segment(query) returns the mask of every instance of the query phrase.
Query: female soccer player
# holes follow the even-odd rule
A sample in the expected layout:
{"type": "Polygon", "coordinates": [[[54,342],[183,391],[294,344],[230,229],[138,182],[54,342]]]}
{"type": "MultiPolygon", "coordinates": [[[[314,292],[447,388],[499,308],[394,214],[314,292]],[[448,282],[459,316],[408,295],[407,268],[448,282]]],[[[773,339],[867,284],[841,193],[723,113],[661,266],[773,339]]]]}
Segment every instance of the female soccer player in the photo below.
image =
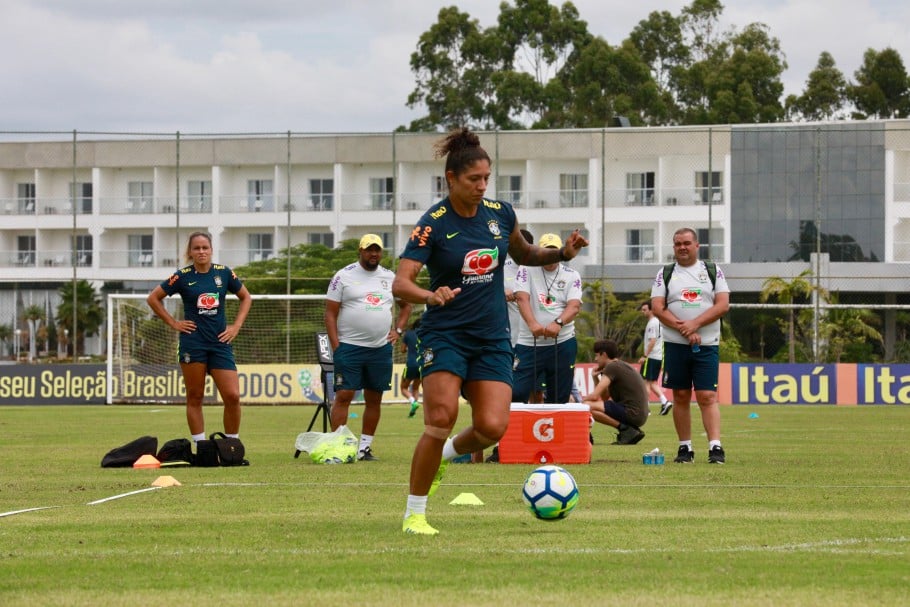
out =
{"type": "Polygon", "coordinates": [[[148,304],[155,314],[169,326],[180,332],[178,356],[186,389],[186,417],[194,442],[206,438],[202,405],[204,393],[206,372],[211,375],[224,404],[223,418],[224,434],[230,437],[239,437],[241,414],[238,376],[231,343],[238,334],[251,308],[251,298],[247,289],[229,267],[212,262],[212,242],[209,233],[195,232],[189,236],[186,252],[187,259],[191,264],[178,270],[151,291],[147,299],[148,304]],[[163,303],[164,298],[174,294],[181,295],[184,308],[184,320],[177,321],[167,311],[163,303]],[[241,303],[233,324],[227,324],[224,306],[228,292],[235,294],[241,303]]]}
{"type": "Polygon", "coordinates": [[[502,270],[507,253],[521,265],[544,265],[572,259],[587,242],[576,230],[561,249],[543,248],[528,243],[521,234],[512,205],[483,198],[491,173],[491,161],[475,134],[464,127],[449,134],[436,145],[437,157],[446,156],[445,174],[450,195],[426,211],[412,231],[393,283],[393,295],[406,301],[428,305],[418,330],[423,383],[425,429],[417,444],[411,464],[410,488],[402,531],[431,536],[439,532],[427,523],[425,515],[428,494],[435,490],[449,461],[461,454],[477,452],[496,443],[505,432],[509,419],[513,360],[502,270]],[[472,423],[449,440],[458,416],[459,394],[463,393],[472,408],[472,423]],[[416,284],[417,275],[425,264],[430,272],[430,291],[416,284]]]}

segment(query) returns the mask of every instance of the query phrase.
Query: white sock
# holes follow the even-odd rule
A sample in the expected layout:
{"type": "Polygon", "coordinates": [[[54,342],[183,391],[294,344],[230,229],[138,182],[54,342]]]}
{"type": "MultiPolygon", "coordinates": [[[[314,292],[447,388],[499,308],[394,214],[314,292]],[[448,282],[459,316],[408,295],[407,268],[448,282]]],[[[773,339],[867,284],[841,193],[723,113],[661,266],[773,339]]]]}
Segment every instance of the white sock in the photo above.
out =
{"type": "Polygon", "coordinates": [[[205,440],[206,436],[205,432],[202,432],[197,434],[193,434],[191,438],[192,438],[193,442],[197,442],[201,440],[205,440]]]}
{"type": "Polygon", "coordinates": [[[359,451],[363,452],[367,448],[371,445],[374,436],[362,434],[360,440],[359,451]]]}
{"type": "Polygon", "coordinates": [[[224,433],[226,437],[237,438],[239,439],[239,433],[232,434],[228,433],[224,433]]]}
{"type": "Polygon", "coordinates": [[[692,451],[693,450],[692,446],[692,442],[691,440],[687,440],[685,441],[680,441],[679,444],[681,446],[686,446],[688,451],[692,451]]]}
{"type": "Polygon", "coordinates": [[[406,518],[412,514],[425,514],[428,498],[427,496],[421,496],[409,495],[407,499],[407,505],[404,517],[406,518]]]}
{"type": "Polygon", "coordinates": [[[668,400],[664,395],[661,395],[661,404],[664,405],[668,404],[669,401],[668,400]]]}
{"type": "Polygon", "coordinates": [[[709,450],[716,446],[721,448],[721,441],[719,440],[710,440],[709,443],[709,450]]]}
{"type": "Polygon", "coordinates": [[[442,458],[446,460],[450,461],[459,455],[455,449],[453,439],[449,437],[445,442],[442,453],[442,458]]]}

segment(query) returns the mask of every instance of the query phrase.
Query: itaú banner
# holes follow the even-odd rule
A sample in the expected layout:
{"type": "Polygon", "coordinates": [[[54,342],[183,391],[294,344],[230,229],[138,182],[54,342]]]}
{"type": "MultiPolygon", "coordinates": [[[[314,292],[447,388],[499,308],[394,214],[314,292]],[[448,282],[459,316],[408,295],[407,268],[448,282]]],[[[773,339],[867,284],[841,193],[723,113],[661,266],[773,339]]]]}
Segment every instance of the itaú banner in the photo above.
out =
{"type": "MultiPolygon", "coordinates": [[[[721,363],[717,396],[722,404],[745,405],[910,405],[910,364],[803,364],[721,363]]],[[[0,405],[105,404],[107,397],[108,384],[105,365],[101,364],[0,365],[0,405]]],[[[294,404],[322,402],[324,391],[320,366],[316,364],[269,364],[265,365],[240,365],[238,369],[242,402],[246,404],[294,404]]],[[[183,401],[185,391],[179,368],[155,369],[140,366],[113,378],[115,391],[136,402],[183,401]]],[[[592,363],[578,363],[575,369],[576,384],[583,395],[594,388],[589,374],[594,367],[592,363]]],[[[384,402],[400,401],[399,381],[405,365],[394,366],[390,388],[384,395],[384,402]]],[[[206,402],[217,402],[217,393],[209,376],[206,389],[206,402]]]]}
{"type": "MultiPolygon", "coordinates": [[[[718,399],[721,404],[744,405],[910,405],[910,364],[796,364],[722,363],[719,370],[718,399]]],[[[587,363],[576,365],[576,383],[584,394],[594,388],[589,374],[595,365],[587,363]]]]}

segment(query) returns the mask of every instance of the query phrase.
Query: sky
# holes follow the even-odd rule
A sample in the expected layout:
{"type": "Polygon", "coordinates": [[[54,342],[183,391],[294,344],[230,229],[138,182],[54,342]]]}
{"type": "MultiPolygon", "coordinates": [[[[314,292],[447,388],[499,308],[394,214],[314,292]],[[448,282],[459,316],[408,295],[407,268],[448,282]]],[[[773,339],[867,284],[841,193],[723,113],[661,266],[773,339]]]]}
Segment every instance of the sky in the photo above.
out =
{"type": "MultiPolygon", "coordinates": [[[[93,131],[142,133],[387,132],[423,116],[422,108],[409,109],[405,103],[415,84],[408,62],[420,36],[436,22],[440,8],[455,5],[485,27],[495,26],[500,0],[92,0],[0,0],[0,86],[0,131],[93,131]]],[[[755,21],[769,25],[771,35],[779,39],[789,67],[783,75],[785,94],[799,94],[820,53],[827,50],[850,81],[866,49],[897,49],[910,71],[910,2],[902,0],[727,0],[720,25],[740,29],[755,21]]],[[[590,32],[617,46],[651,11],[666,10],[675,15],[691,1],[573,0],[590,32]]]]}

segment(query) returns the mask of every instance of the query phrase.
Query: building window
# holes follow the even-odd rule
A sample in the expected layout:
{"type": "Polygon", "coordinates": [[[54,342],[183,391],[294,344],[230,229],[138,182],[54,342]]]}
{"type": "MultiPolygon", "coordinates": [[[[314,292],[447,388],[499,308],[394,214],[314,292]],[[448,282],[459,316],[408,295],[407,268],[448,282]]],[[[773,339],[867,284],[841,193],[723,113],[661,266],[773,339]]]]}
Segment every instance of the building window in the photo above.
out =
{"type": "Polygon", "coordinates": [[[36,192],[36,185],[33,183],[19,183],[17,186],[18,213],[23,214],[31,214],[35,213],[36,192]]]}
{"type": "Polygon", "coordinates": [[[153,236],[150,234],[137,234],[133,235],[128,235],[128,266],[151,266],[153,263],[153,236]]]}
{"type": "Polygon", "coordinates": [[[370,192],[371,208],[375,210],[386,210],[391,209],[394,198],[394,179],[390,177],[382,178],[370,178],[369,182],[370,192]]]}
{"type": "Polygon", "coordinates": [[[36,255],[36,237],[33,235],[19,235],[17,238],[17,252],[18,250],[17,264],[23,266],[28,266],[35,265],[36,255]]]}
{"type": "Polygon", "coordinates": [[[439,201],[448,196],[448,185],[444,176],[440,176],[431,176],[431,204],[434,204],[439,201]]]}
{"type": "Polygon", "coordinates": [[[654,201],[655,179],[655,172],[645,172],[641,173],[626,173],[626,198],[625,202],[626,206],[632,206],[653,205],[654,201]]]}
{"type": "Polygon", "coordinates": [[[187,183],[187,206],[188,212],[195,213],[200,213],[211,212],[212,208],[212,181],[208,180],[189,180],[187,183]]]}
{"type": "Polygon", "coordinates": [[[698,250],[700,259],[723,259],[723,253],[722,249],[723,233],[722,228],[716,228],[709,230],[706,228],[698,228],[697,231],[699,246],[698,250]]]}
{"type": "Polygon", "coordinates": [[[559,194],[561,207],[583,207],[587,206],[588,200],[588,176],[585,174],[560,174],[559,179],[560,190],[559,194]]]}
{"type": "Polygon", "coordinates": [[[248,180],[248,211],[252,212],[269,211],[274,211],[273,188],[273,180],[248,180]]]}
{"type": "Polygon", "coordinates": [[[496,187],[496,193],[497,199],[510,203],[515,207],[521,207],[522,183],[522,177],[519,175],[501,175],[497,178],[496,187]]]}
{"type": "Polygon", "coordinates": [[[330,232],[322,233],[311,233],[308,234],[308,242],[310,245],[314,245],[318,244],[323,245],[329,248],[334,248],[334,234],[330,232]]]}
{"type": "Polygon", "coordinates": [[[655,241],[653,229],[630,229],[626,231],[627,250],[626,251],[626,261],[632,263],[650,263],[655,261],[656,256],[654,243],[655,241]]]}
{"type": "Polygon", "coordinates": [[[695,173],[695,185],[694,202],[697,204],[705,204],[712,200],[715,204],[722,202],[722,172],[713,171],[715,172],[700,171],[695,173]]]}
{"type": "MultiPolygon", "coordinates": [[[[74,184],[70,183],[70,198],[75,201],[75,207],[78,214],[92,214],[92,204],[93,190],[92,183],[78,182],[74,184]]],[[[64,210],[70,212],[69,207],[64,210]]]]}
{"type": "Polygon", "coordinates": [[[313,210],[331,210],[333,207],[333,199],[334,183],[333,179],[309,179],[310,189],[310,203],[313,210]]]}
{"type": "Polygon", "coordinates": [[[135,181],[128,183],[128,197],[126,209],[128,213],[151,213],[153,210],[153,182],[141,182],[135,181]]]}
{"type": "Polygon", "coordinates": [[[74,238],[74,246],[76,258],[76,265],[81,266],[92,266],[93,244],[93,236],[85,234],[87,235],[76,235],[74,238]]]}
{"type": "Polygon", "coordinates": [[[273,234],[267,233],[254,233],[248,235],[249,262],[266,260],[271,258],[274,252],[273,247],[273,234]]]}

